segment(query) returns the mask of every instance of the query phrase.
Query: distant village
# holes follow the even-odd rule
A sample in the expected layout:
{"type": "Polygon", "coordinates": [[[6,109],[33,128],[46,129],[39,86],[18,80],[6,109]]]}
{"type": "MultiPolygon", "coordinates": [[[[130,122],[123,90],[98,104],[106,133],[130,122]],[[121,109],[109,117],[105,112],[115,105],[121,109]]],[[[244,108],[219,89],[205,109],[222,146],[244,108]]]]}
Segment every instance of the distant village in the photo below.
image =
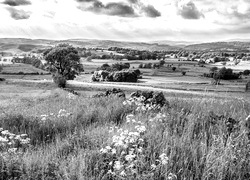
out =
{"type": "MultiPolygon", "coordinates": [[[[112,47],[107,49],[99,48],[81,48],[77,47],[78,50],[81,57],[87,59],[108,59],[121,60],[119,61],[126,60],[167,60],[173,60],[174,59],[180,61],[196,61],[202,63],[207,63],[205,64],[220,62],[227,62],[227,65],[236,65],[243,61],[250,61],[250,53],[241,53],[231,52],[227,53],[219,52],[200,52],[178,51],[152,51],[136,50],[124,48],[112,47]]],[[[20,62],[19,60],[26,58],[33,58],[37,60],[40,60],[43,65],[47,62],[44,59],[43,53],[38,53],[32,52],[9,55],[0,52],[0,65],[17,63],[20,62]]]]}

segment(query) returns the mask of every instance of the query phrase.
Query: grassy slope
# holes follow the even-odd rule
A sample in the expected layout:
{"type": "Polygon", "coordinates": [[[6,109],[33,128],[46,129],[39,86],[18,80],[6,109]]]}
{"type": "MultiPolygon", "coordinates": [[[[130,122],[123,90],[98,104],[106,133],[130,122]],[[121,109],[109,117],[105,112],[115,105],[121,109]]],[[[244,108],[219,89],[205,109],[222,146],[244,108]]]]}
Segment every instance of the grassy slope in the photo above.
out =
{"type": "MultiPolygon", "coordinates": [[[[68,94],[59,89],[43,86],[39,87],[21,86],[16,85],[16,88],[21,88],[28,93],[34,90],[44,90],[48,91],[47,95],[32,97],[23,96],[17,92],[18,96],[0,96],[0,108],[0,126],[14,133],[27,133],[31,139],[32,148],[22,153],[4,157],[0,160],[5,163],[5,173],[0,174],[2,179],[10,179],[16,177],[20,179],[109,179],[105,174],[104,157],[100,153],[100,149],[110,144],[110,140],[115,134],[109,132],[109,127],[117,125],[121,128],[128,129],[132,127],[125,122],[124,115],[130,113],[133,108],[124,107],[121,100],[114,98],[101,98],[93,99],[86,96],[82,96],[73,100],[68,98],[68,94]],[[41,114],[57,114],[61,108],[72,114],[68,117],[50,117],[45,121],[41,121],[41,114]]],[[[197,97],[190,95],[166,94],[170,108],[162,109],[162,113],[166,114],[163,122],[156,121],[156,126],[147,126],[147,133],[142,136],[147,142],[144,153],[149,159],[142,159],[145,165],[144,174],[136,173],[137,179],[167,179],[172,172],[179,179],[224,179],[230,180],[239,179],[243,180],[249,178],[250,165],[248,155],[250,149],[247,145],[247,138],[244,134],[241,126],[232,133],[224,145],[225,129],[222,119],[215,117],[222,115],[233,118],[241,124],[250,113],[249,99],[234,98],[230,96],[226,97],[197,97]],[[154,163],[154,159],[164,151],[169,159],[167,166],[154,171],[149,167],[154,163]]],[[[151,112],[145,113],[137,112],[134,118],[146,123],[156,114],[151,112]]]]}
{"type": "Polygon", "coordinates": [[[29,64],[15,63],[17,64],[3,65],[3,70],[0,72],[5,73],[17,73],[21,72],[26,73],[47,73],[49,72],[36,68],[33,66],[29,64]]]}

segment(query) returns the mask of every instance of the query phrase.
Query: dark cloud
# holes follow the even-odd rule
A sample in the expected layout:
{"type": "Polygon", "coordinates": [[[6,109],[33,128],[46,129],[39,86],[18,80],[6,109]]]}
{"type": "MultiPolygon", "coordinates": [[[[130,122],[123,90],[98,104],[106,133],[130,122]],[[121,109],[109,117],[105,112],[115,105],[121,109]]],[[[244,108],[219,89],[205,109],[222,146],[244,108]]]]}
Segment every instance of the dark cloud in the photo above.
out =
{"type": "Polygon", "coordinates": [[[10,6],[18,6],[25,5],[29,5],[32,3],[28,0],[6,0],[2,3],[10,6]]]}
{"type": "Polygon", "coordinates": [[[91,11],[97,14],[104,14],[112,16],[129,17],[135,17],[137,16],[134,10],[131,6],[121,3],[109,3],[105,5],[100,1],[96,0],[78,0],[76,1],[81,2],[92,3],[92,5],[87,8],[81,8],[79,9],[91,11]]]}
{"type": "Polygon", "coordinates": [[[27,19],[29,19],[30,15],[31,14],[23,10],[18,10],[14,8],[7,8],[7,9],[10,13],[12,18],[16,20],[27,19]]]}
{"type": "Polygon", "coordinates": [[[155,6],[149,5],[148,6],[144,6],[142,9],[144,13],[145,13],[147,17],[152,17],[153,18],[161,16],[161,13],[157,10],[153,7],[155,6]]]}
{"type": "Polygon", "coordinates": [[[128,2],[133,4],[137,4],[141,1],[139,0],[128,0],[128,2]]]}
{"type": "Polygon", "coordinates": [[[105,4],[98,0],[75,0],[78,2],[92,4],[86,8],[82,7],[79,8],[83,10],[91,11],[97,14],[104,14],[112,16],[129,17],[138,17],[139,15],[135,13],[135,9],[138,9],[148,17],[158,17],[162,14],[151,5],[146,6],[138,0],[129,0],[127,1],[131,4],[125,4],[121,2],[116,2],[105,4]]]}
{"type": "Polygon", "coordinates": [[[200,12],[192,1],[191,1],[186,4],[181,5],[178,10],[178,14],[179,14],[185,19],[200,19],[200,18],[205,16],[200,12]]]}

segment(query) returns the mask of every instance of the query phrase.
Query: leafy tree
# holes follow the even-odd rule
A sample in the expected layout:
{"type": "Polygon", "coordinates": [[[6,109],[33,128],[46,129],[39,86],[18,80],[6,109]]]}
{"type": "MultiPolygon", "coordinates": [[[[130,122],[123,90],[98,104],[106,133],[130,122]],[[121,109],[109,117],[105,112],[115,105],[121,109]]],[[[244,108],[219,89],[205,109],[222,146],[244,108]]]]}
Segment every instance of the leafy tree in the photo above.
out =
{"type": "Polygon", "coordinates": [[[163,60],[160,61],[160,66],[163,66],[165,63],[165,61],[163,60]]]}
{"type": "Polygon", "coordinates": [[[82,70],[83,72],[83,67],[81,63],[80,62],[80,57],[78,54],[78,53],[77,49],[70,45],[66,44],[59,44],[59,45],[49,51],[45,57],[45,61],[46,59],[48,66],[49,64],[49,69],[53,74],[57,74],[60,75],[67,80],[73,80],[82,70]]]}
{"type": "Polygon", "coordinates": [[[214,73],[218,71],[218,67],[212,67],[210,70],[211,73],[214,73]]]}
{"type": "Polygon", "coordinates": [[[247,75],[246,76],[250,75],[250,70],[244,70],[243,73],[243,75],[247,75]]]}
{"type": "Polygon", "coordinates": [[[176,67],[172,67],[172,70],[175,71],[176,69],[176,67]]]}

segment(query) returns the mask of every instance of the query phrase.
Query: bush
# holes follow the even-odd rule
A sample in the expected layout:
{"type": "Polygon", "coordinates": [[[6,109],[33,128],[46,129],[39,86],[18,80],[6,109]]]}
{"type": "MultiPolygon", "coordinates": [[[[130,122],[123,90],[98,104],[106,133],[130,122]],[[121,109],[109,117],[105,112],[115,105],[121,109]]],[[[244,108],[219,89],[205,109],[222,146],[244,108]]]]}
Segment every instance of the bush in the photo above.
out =
{"type": "Polygon", "coordinates": [[[243,73],[243,75],[247,76],[250,75],[250,70],[244,70],[243,73]]]}
{"type": "Polygon", "coordinates": [[[172,67],[172,70],[175,71],[176,69],[176,67],[172,67]]]}
{"type": "Polygon", "coordinates": [[[160,66],[163,66],[165,63],[165,61],[163,60],[160,61],[160,66]]]}
{"type": "Polygon", "coordinates": [[[58,84],[56,85],[60,88],[65,88],[66,86],[66,79],[63,75],[59,74],[57,74],[57,73],[53,75],[53,80],[55,84],[58,84]]]}
{"type": "Polygon", "coordinates": [[[186,74],[185,70],[184,72],[183,70],[182,75],[185,76],[186,74]]]}

